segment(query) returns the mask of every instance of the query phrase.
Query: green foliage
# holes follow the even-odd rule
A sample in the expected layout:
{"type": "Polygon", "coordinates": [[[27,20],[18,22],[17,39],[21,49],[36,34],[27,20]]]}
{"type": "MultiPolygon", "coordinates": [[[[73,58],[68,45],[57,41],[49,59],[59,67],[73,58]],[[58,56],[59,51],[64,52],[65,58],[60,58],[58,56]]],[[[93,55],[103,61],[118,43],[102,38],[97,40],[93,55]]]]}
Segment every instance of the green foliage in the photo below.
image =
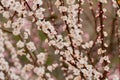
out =
{"type": "Polygon", "coordinates": [[[39,36],[41,40],[42,41],[43,41],[47,38],[45,34],[41,31],[37,31],[39,32],[39,36]]]}

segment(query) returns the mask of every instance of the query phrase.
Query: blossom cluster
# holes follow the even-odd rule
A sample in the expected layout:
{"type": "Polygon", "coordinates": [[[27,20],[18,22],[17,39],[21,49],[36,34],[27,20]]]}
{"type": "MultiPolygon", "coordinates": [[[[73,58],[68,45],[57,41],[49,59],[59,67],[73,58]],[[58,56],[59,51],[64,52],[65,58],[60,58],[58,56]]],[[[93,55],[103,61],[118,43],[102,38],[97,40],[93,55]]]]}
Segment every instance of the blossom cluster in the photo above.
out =
{"type": "MultiPolygon", "coordinates": [[[[50,0],[44,1],[46,0],[0,0],[0,13],[2,21],[0,19],[0,80],[61,80],[54,73],[60,70],[60,76],[62,80],[109,80],[112,72],[110,64],[112,64],[111,59],[110,61],[112,52],[110,52],[112,46],[114,45],[112,40],[109,41],[105,39],[110,38],[109,33],[105,28],[106,26],[104,22],[109,18],[107,15],[107,8],[103,6],[106,5],[110,2],[107,0],[96,0],[98,5],[94,9],[94,1],[90,0],[84,1],[86,0],[56,0],[54,1],[50,0]],[[89,38],[90,34],[86,35],[87,33],[84,28],[89,27],[84,24],[89,20],[85,20],[85,11],[84,7],[87,3],[87,9],[91,12],[88,14],[92,14],[92,24],[95,24],[91,27],[95,30],[95,41],[89,38]],[[58,19],[53,18],[57,13],[58,19]],[[63,30],[59,32],[58,28],[63,30]],[[50,58],[54,58],[52,62],[50,58]],[[47,8],[45,5],[47,2],[47,8]],[[51,16],[50,18],[49,20],[49,16],[51,16]]],[[[119,27],[116,27],[117,18],[120,17],[120,11],[117,4],[115,0],[112,0],[112,6],[115,11],[115,17],[113,20],[112,27],[113,33],[111,33],[112,39],[115,35],[117,38],[116,43],[117,41],[117,49],[116,53],[120,53],[120,40],[119,27]]],[[[112,80],[118,80],[120,79],[119,75],[115,74],[115,76],[112,80]]]]}

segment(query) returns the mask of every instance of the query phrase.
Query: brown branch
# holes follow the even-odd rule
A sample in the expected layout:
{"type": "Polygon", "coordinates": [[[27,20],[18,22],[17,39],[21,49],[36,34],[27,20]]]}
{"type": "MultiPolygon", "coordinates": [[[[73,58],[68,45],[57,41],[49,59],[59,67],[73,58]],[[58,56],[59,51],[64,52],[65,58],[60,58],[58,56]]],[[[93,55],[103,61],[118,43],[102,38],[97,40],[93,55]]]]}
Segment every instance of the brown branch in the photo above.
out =
{"type": "MultiPolygon", "coordinates": [[[[71,34],[69,28],[69,24],[68,26],[66,19],[64,22],[66,26],[66,28],[68,35],[71,45],[73,52],[74,55],[75,53],[74,47],[72,39],[69,35],[71,34]]],[[[69,15],[65,12],[62,12],[63,17],[64,16],[68,16],[69,15]]],[[[64,6],[64,0],[60,0],[61,2],[61,6],[64,6]]]]}
{"type": "Polygon", "coordinates": [[[118,48],[119,56],[120,59],[120,34],[118,26],[116,29],[117,36],[116,34],[117,38],[118,48]]]}
{"type": "MultiPolygon", "coordinates": [[[[105,48],[104,43],[104,35],[103,30],[104,32],[103,28],[104,30],[103,19],[103,5],[100,1],[98,7],[99,5],[99,12],[100,26],[101,30],[100,31],[101,45],[102,50],[106,49],[105,48]]],[[[103,75],[104,76],[100,77],[100,80],[106,80],[104,79],[108,76],[107,75],[108,72],[104,70],[103,75]]],[[[104,66],[108,65],[108,62],[105,61],[103,62],[104,66]]],[[[102,53],[103,58],[105,55],[105,53],[102,53]]]]}
{"type": "Polygon", "coordinates": [[[97,18],[94,10],[93,9],[93,5],[91,0],[88,1],[88,2],[90,6],[90,8],[94,21],[95,26],[95,30],[98,36],[97,27],[97,18]]]}
{"type": "MultiPolygon", "coordinates": [[[[100,33],[101,43],[102,41],[101,45],[102,51],[104,48],[104,36],[103,31],[104,27],[103,22],[103,12],[102,5],[103,5],[100,1],[99,4],[99,8],[100,8],[99,12],[100,24],[100,29],[101,27],[100,33]]],[[[103,56],[104,56],[104,55],[103,54],[103,56]]]]}
{"type": "MultiPolygon", "coordinates": [[[[33,12],[32,8],[31,8],[26,0],[24,0],[24,1],[27,6],[29,10],[33,12]]],[[[32,15],[34,18],[36,23],[37,19],[36,16],[34,14],[32,15]]]]}
{"type": "Polygon", "coordinates": [[[87,53],[88,58],[90,62],[96,70],[97,70],[97,69],[94,64],[94,62],[93,62],[90,54],[94,47],[99,36],[98,32],[97,31],[97,18],[94,10],[93,9],[93,4],[91,0],[88,0],[88,1],[92,15],[94,20],[95,28],[95,32],[97,33],[97,37],[96,37],[92,46],[87,53]]]}
{"type": "Polygon", "coordinates": [[[0,7],[1,5],[3,9],[6,10],[7,8],[3,6],[3,5],[0,1],[0,7]]]}
{"type": "Polygon", "coordinates": [[[78,12],[78,25],[81,21],[80,22],[80,17],[81,7],[81,0],[79,0],[78,5],[79,3],[78,12]]]}
{"type": "Polygon", "coordinates": [[[93,45],[92,46],[87,53],[88,58],[93,67],[97,70],[98,70],[95,66],[94,62],[93,62],[90,54],[94,47],[99,36],[98,35],[94,41],[93,45]]]}

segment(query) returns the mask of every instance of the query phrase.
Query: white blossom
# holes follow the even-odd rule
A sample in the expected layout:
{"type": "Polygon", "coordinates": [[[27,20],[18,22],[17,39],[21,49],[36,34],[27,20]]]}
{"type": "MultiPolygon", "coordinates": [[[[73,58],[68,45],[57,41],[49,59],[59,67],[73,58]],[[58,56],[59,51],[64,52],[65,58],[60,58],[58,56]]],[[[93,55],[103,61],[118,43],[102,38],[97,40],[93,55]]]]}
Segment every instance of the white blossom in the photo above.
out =
{"type": "Polygon", "coordinates": [[[18,48],[23,48],[24,46],[24,42],[23,42],[20,40],[19,40],[16,45],[17,45],[18,48]]]}
{"type": "Polygon", "coordinates": [[[58,8],[61,4],[60,0],[56,0],[55,4],[58,8]]]}
{"type": "Polygon", "coordinates": [[[32,52],[36,50],[36,48],[33,42],[29,42],[25,44],[27,45],[26,46],[28,49],[29,50],[32,52]]]}
{"type": "Polygon", "coordinates": [[[45,72],[45,68],[43,67],[37,67],[35,68],[34,69],[34,73],[35,73],[40,76],[43,76],[45,72]]]}
{"type": "Polygon", "coordinates": [[[1,80],[5,80],[5,76],[3,72],[0,72],[0,78],[1,80]]]}
{"type": "Polygon", "coordinates": [[[107,0],[98,0],[102,3],[107,3],[107,0]]]}
{"type": "Polygon", "coordinates": [[[75,0],[66,0],[67,4],[74,4],[75,0]]]}
{"type": "Polygon", "coordinates": [[[39,53],[37,56],[37,60],[38,58],[37,62],[41,64],[44,64],[46,60],[47,56],[46,58],[46,53],[39,53]]]}

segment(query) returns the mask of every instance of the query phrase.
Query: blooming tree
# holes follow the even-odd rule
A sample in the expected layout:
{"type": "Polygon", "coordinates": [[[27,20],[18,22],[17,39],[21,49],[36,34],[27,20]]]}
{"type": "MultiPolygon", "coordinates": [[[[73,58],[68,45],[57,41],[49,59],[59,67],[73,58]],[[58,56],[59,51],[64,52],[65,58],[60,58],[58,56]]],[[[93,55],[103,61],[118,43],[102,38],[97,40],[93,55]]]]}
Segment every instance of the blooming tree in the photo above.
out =
{"type": "Polygon", "coordinates": [[[120,34],[119,25],[120,10],[117,4],[116,0],[0,0],[0,80],[120,80],[120,66],[119,62],[120,56],[120,34]]]}

